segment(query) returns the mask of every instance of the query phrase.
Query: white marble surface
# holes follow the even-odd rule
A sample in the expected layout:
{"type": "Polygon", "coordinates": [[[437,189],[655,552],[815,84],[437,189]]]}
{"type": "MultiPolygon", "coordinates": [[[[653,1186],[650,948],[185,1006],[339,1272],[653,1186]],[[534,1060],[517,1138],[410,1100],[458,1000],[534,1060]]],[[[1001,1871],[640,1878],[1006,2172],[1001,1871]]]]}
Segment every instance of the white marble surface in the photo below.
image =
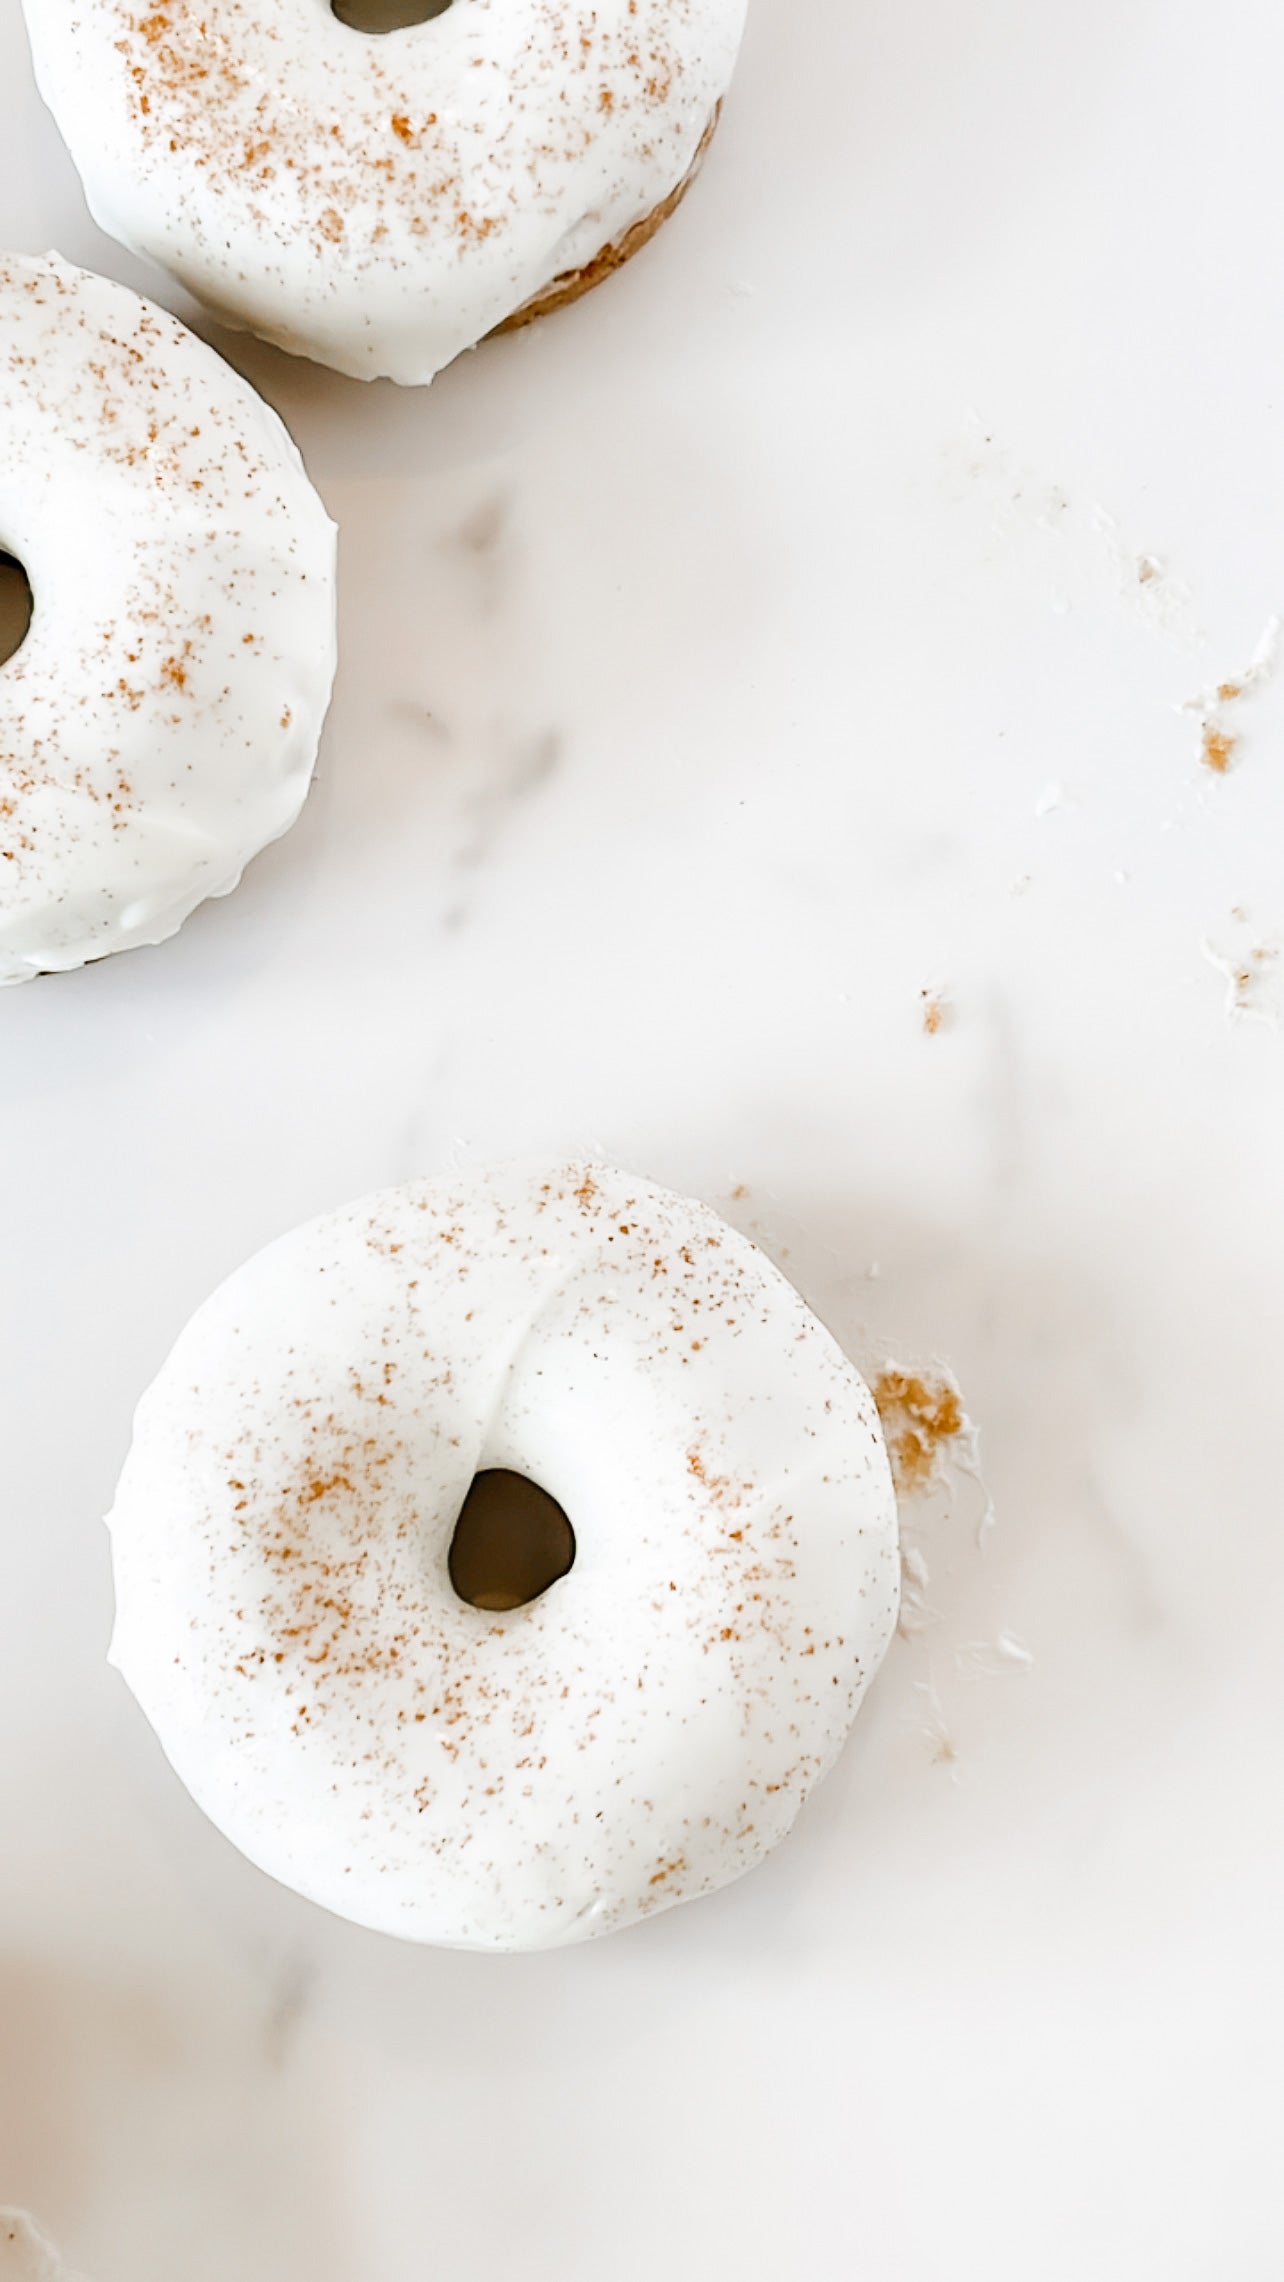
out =
{"type": "MultiPolygon", "coordinates": [[[[1203,767],[1197,694],[1244,669],[1284,594],[1282,22],[1272,0],[1094,0],[1057,12],[1022,0],[758,0],[740,78],[700,189],[649,252],[576,310],[462,361],[424,396],[361,387],[224,340],[291,424],[342,531],[344,665],[316,789],[300,827],[173,945],[6,996],[0,1010],[5,1468],[0,1520],[0,2199],[30,2206],[95,2282],[773,2282],[803,2272],[1019,2282],[1278,2282],[1284,2256],[1277,2186],[1282,1986],[1280,1402],[1284,1125],[1284,668],[1231,705],[1232,770],[1203,767]],[[363,1188],[453,1160],[587,1144],[710,1199],[756,1233],[860,1358],[945,1358],[978,1425],[995,1524],[977,1550],[983,1495],[966,1477],[906,1517],[930,1570],[928,1627],[895,1645],[842,1765],[773,1862],[727,1895],[585,1951],[508,1962],[404,1950],[324,1918],[249,1870],[190,1807],[103,1656],[111,1608],[104,1511],[138,1392],[210,1282],[280,1227],[363,1188]],[[929,1036],[922,992],[947,993],[949,1020],[929,1036]]],[[[0,0],[0,238],[156,283],[95,233],[28,75],[16,0],[0,0]]]]}

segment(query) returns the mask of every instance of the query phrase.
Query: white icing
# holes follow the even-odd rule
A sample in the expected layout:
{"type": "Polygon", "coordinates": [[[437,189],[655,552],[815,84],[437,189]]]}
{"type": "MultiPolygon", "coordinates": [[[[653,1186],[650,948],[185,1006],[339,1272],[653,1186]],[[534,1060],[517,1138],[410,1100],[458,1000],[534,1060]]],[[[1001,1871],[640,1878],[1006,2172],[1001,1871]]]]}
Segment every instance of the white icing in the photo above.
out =
{"type": "Polygon", "coordinates": [[[94,218],[121,242],[161,263],[232,322],[357,377],[423,382],[556,278],[618,242],[683,182],[731,74],[743,27],[744,0],[458,0],[433,21],[376,38],[339,23],[323,0],[83,0],[25,0],[39,85],[73,153],[94,218]]]}
{"type": "Polygon", "coordinates": [[[865,1384],[778,1270],[706,1208],[599,1165],[511,1167],[430,1181],[374,1196],[286,1236],[243,1267],[193,1318],[142,1404],[110,1523],[118,1605],[112,1654],[183,1780],[209,1816],[256,1864],[312,1899],[364,1925],[420,1940],[491,1950],[550,1947],[612,1930],[737,1878],[780,1840],[839,1750],[894,1627],[898,1585],[896,1510],[878,1420],[865,1384]],[[577,1536],[575,1565],[535,1602],[500,1616],[457,1599],[446,1566],[453,1526],[474,1473],[497,1466],[528,1474],[563,1505],[577,1536]]]}
{"type": "Polygon", "coordinates": [[[248,859],[293,824],[308,789],[335,668],[335,534],[281,422],[246,383],[175,319],[123,287],[49,258],[0,257],[0,544],[26,566],[35,609],[24,644],[0,669],[0,984],[170,937],[201,900],[233,889],[248,859]]]}

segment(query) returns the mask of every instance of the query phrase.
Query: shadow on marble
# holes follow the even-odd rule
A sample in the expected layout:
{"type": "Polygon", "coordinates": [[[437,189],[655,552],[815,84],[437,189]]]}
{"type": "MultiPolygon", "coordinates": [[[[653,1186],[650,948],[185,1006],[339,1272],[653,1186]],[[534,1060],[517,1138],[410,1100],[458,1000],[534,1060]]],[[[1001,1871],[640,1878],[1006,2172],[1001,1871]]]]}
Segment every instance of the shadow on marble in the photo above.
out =
{"type": "Polygon", "coordinates": [[[299,2070],[279,2023],[263,2023],[217,1975],[191,1975],[178,1995],[171,1975],[116,1981],[107,1971],[76,1973],[34,1957],[0,1956],[0,2196],[33,2211],[98,2282],[269,2282],[299,2272],[314,2282],[363,2282],[344,2216],[341,2117],[315,2064],[299,2070]]]}

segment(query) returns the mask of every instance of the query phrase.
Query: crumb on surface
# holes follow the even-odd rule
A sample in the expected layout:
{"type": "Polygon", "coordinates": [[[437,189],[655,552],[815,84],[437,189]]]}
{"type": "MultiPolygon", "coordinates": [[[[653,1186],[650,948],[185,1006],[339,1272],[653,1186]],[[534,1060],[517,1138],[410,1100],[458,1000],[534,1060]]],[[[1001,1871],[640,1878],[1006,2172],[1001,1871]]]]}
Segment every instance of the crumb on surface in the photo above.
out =
{"type": "Polygon", "coordinates": [[[872,1392],[884,1430],[896,1493],[903,1497],[924,1490],[939,1477],[945,1448],[968,1429],[958,1386],[944,1373],[929,1377],[888,1365],[873,1383],[872,1392]]]}
{"type": "MultiPolygon", "coordinates": [[[[1278,996],[1280,949],[1278,941],[1256,939],[1236,947],[1231,953],[1224,952],[1206,937],[1200,945],[1204,957],[1224,978],[1227,986],[1225,1008],[1227,1018],[1259,1021],[1278,1030],[1282,1012],[1278,996]]],[[[1236,909],[1232,914],[1238,925],[1248,926],[1248,915],[1236,909]]]]}
{"type": "Polygon", "coordinates": [[[927,1746],[932,1763],[954,1770],[960,1753],[935,1686],[930,1681],[915,1683],[916,1689],[924,1699],[922,1718],[915,1723],[920,1740],[927,1746]]]}
{"type": "MultiPolygon", "coordinates": [[[[1205,722],[1202,743],[1202,758],[1206,766],[1215,773],[1224,774],[1229,771],[1238,740],[1234,735],[1211,722],[1205,722]]],[[[1232,692],[1230,685],[1223,685],[1230,694],[1238,694],[1237,690],[1232,692]]]]}

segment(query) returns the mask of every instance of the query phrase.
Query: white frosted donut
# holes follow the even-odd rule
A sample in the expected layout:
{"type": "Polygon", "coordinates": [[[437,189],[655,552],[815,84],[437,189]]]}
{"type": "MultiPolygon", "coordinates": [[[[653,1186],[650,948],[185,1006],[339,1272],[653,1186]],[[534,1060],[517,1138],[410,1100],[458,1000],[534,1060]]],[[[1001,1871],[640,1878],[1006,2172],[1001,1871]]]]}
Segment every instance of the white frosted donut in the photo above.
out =
{"type": "Polygon", "coordinates": [[[0,546],[25,566],[35,605],[26,640],[0,669],[0,984],[170,937],[203,899],[232,889],[250,857],[293,824],[308,789],[335,667],[335,534],[280,420],[218,356],[169,315],[120,286],[49,258],[0,257],[0,546]]]}
{"type": "Polygon", "coordinates": [[[378,37],[349,27],[318,0],[25,0],[39,84],[74,156],[94,218],[121,242],[158,261],[232,322],[356,377],[421,382],[524,306],[631,245],[635,234],[677,202],[730,78],[742,30],[745,0],[457,0],[434,19],[378,37]]]}
{"type": "Polygon", "coordinates": [[[511,1167],[424,1182],[371,1197],[287,1235],[239,1270],[193,1318],[142,1404],[110,1522],[118,1605],[112,1654],[196,1801],[254,1862],[306,1896],[364,1925],[420,1940],[488,1950],[552,1947],[615,1929],[737,1878],[779,1841],[838,1752],[895,1625],[898,1533],[889,1472],[874,1404],[858,1375],[778,1270],[705,1207],[599,1165],[511,1167]],[[451,1536],[473,1478],[499,1468],[525,1476],[559,1502],[575,1533],[574,1562],[548,1590],[502,1615],[463,1600],[451,1585],[451,1536]]]}

